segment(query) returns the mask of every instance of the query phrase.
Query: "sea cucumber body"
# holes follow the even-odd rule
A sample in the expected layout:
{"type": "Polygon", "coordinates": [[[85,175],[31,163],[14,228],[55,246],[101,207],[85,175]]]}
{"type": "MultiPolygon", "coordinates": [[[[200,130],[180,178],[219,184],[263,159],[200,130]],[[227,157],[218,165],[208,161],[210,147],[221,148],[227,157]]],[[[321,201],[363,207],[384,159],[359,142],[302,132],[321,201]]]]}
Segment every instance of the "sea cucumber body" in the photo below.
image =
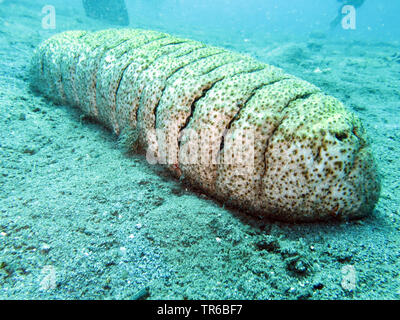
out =
{"type": "Polygon", "coordinates": [[[221,201],[258,215],[286,221],[309,221],[358,218],[371,213],[379,197],[380,182],[373,156],[360,120],[336,99],[322,93],[320,89],[273,66],[259,62],[249,57],[191,40],[177,38],[157,31],[119,29],[94,32],[70,31],[56,35],[42,43],[35,52],[30,69],[32,87],[57,103],[75,105],[116,133],[129,136],[132,149],[147,153],[148,159],[166,166],[177,176],[186,179],[189,183],[221,201]]]}

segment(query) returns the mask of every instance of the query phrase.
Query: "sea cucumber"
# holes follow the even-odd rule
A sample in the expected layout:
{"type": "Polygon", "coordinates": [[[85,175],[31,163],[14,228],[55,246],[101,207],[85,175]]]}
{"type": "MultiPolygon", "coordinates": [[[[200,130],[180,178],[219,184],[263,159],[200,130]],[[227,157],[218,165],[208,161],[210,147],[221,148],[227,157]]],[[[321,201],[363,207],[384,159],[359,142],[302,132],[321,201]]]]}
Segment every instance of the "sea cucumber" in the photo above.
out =
{"type": "Polygon", "coordinates": [[[135,29],[112,29],[95,32],[71,31],[58,34],[43,42],[35,51],[30,68],[31,87],[57,103],[74,105],[112,130],[118,135],[125,136],[134,152],[145,152],[149,161],[167,166],[174,174],[222,202],[260,216],[287,221],[310,221],[359,218],[371,213],[379,197],[380,179],[365,131],[359,119],[336,99],[323,93],[316,86],[286,73],[279,68],[257,61],[250,57],[195,41],[179,38],[160,32],[135,29]]]}

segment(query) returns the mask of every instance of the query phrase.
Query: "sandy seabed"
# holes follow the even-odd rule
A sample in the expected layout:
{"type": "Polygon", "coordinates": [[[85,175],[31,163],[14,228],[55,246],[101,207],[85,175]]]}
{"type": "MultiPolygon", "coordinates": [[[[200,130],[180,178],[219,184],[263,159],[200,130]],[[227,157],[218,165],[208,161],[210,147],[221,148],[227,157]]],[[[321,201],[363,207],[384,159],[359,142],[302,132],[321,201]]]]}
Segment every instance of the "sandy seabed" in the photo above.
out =
{"type": "Polygon", "coordinates": [[[34,48],[43,40],[55,33],[71,29],[101,29],[109,26],[87,19],[79,9],[58,10],[56,30],[42,30],[41,25],[41,7],[28,2],[12,3],[5,1],[0,8],[0,299],[135,299],[144,288],[148,288],[147,299],[400,299],[400,166],[398,156],[400,152],[400,79],[399,42],[349,41],[318,31],[298,40],[290,36],[255,35],[246,38],[233,34],[228,38],[217,30],[196,30],[152,24],[136,19],[132,26],[159,30],[245,53],[313,83],[342,101],[361,118],[369,134],[382,177],[383,188],[378,205],[371,216],[360,221],[295,225],[258,219],[224,207],[219,203],[182,185],[163,168],[149,165],[142,155],[125,155],[118,146],[117,138],[100,125],[83,116],[79,110],[66,106],[57,106],[30,91],[27,69],[34,48]]]}

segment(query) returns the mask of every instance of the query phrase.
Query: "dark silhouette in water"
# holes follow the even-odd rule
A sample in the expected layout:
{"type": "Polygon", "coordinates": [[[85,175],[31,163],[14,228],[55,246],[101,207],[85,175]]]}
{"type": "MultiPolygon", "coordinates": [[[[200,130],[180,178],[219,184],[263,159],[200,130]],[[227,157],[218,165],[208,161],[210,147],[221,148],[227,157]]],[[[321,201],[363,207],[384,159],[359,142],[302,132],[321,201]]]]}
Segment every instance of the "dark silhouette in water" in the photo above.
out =
{"type": "Polygon", "coordinates": [[[124,0],[83,0],[83,6],[85,10],[87,16],[91,18],[98,19],[114,24],[124,26],[129,26],[129,17],[124,0]]]}
{"type": "Polygon", "coordinates": [[[336,17],[330,24],[330,26],[332,29],[336,27],[340,24],[341,21],[343,16],[342,12],[342,8],[346,5],[350,5],[356,7],[354,8],[358,8],[362,6],[365,1],[366,0],[339,0],[337,1],[342,3],[338,10],[338,13],[336,17]]]}

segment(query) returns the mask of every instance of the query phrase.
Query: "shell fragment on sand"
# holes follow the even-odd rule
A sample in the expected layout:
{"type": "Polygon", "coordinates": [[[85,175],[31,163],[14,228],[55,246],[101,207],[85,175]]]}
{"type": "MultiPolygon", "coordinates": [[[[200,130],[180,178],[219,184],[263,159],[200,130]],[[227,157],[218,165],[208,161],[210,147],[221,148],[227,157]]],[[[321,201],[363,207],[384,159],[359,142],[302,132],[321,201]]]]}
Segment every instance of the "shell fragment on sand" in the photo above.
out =
{"type": "Polygon", "coordinates": [[[119,135],[127,136],[131,148],[146,154],[149,161],[167,166],[173,174],[184,179],[220,201],[259,215],[287,221],[310,221],[359,218],[372,212],[380,194],[380,181],[365,132],[358,118],[333,97],[323,94],[320,89],[275,67],[257,61],[249,57],[194,41],[174,37],[160,32],[135,29],[112,29],[95,32],[69,31],[56,35],[42,43],[36,50],[30,67],[32,87],[57,103],[76,105],[119,135]]]}

